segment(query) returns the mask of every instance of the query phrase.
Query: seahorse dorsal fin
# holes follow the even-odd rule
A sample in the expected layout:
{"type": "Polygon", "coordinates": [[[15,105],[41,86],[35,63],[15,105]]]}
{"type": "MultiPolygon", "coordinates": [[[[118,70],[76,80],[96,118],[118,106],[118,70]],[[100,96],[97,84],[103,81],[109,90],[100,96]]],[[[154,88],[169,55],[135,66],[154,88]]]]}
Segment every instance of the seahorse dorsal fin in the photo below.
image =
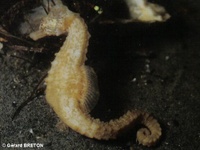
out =
{"type": "Polygon", "coordinates": [[[84,110],[88,113],[95,107],[98,101],[99,97],[99,92],[98,83],[97,76],[93,69],[90,67],[86,66],[85,69],[86,67],[86,74],[88,81],[88,89],[85,99],[82,104],[83,110],[84,110]]]}

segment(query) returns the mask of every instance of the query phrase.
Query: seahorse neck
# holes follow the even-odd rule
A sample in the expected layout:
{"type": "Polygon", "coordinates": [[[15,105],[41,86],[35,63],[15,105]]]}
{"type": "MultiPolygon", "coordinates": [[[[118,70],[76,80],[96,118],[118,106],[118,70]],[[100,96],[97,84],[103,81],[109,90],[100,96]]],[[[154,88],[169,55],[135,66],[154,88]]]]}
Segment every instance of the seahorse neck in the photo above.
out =
{"type": "Polygon", "coordinates": [[[62,63],[65,63],[66,65],[70,65],[72,67],[77,67],[83,65],[86,59],[86,55],[87,51],[88,43],[90,35],[87,29],[87,25],[84,22],[80,17],[75,17],[67,30],[68,34],[65,41],[58,54],[57,53],[57,57],[61,57],[64,59],[56,59],[58,60],[67,61],[62,63]]]}

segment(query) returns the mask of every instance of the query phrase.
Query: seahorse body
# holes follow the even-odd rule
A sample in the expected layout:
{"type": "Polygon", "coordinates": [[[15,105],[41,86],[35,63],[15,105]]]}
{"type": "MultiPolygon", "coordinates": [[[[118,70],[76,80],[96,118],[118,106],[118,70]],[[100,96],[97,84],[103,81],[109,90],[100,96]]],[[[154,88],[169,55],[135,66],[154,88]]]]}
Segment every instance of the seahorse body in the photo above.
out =
{"type": "Polygon", "coordinates": [[[152,117],[145,113],[135,110],[129,111],[120,118],[106,122],[101,121],[90,116],[89,112],[96,104],[98,100],[99,94],[96,75],[92,68],[85,65],[84,63],[86,59],[87,48],[90,35],[88,31],[87,26],[84,21],[79,15],[71,11],[59,1],[57,1],[58,3],[52,8],[47,17],[45,17],[41,23],[39,30],[30,34],[30,37],[35,40],[47,36],[55,35],[58,36],[62,34],[68,33],[66,40],[60,50],[57,54],[48,73],[46,80],[46,99],[47,101],[59,117],[65,124],[77,132],[90,138],[102,139],[107,140],[116,138],[125,131],[128,127],[133,126],[135,123],[140,122],[145,125],[148,129],[140,129],[137,133],[137,138],[138,142],[144,145],[149,146],[154,145],[161,135],[161,129],[159,123],[152,117]]]}

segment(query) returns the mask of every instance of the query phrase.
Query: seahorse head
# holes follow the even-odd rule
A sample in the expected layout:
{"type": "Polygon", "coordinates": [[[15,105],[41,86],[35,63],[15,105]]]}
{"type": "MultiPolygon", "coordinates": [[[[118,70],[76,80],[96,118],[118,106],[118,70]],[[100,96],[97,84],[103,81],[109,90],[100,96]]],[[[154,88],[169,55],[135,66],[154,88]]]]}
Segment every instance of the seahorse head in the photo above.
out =
{"type": "Polygon", "coordinates": [[[67,6],[65,6],[62,4],[58,4],[51,8],[51,9],[47,16],[43,18],[43,19],[40,24],[39,29],[40,30],[31,33],[30,36],[33,40],[36,40],[42,38],[46,36],[59,36],[59,35],[67,33],[69,27],[72,22],[77,14],[73,13],[69,10],[67,6]]]}

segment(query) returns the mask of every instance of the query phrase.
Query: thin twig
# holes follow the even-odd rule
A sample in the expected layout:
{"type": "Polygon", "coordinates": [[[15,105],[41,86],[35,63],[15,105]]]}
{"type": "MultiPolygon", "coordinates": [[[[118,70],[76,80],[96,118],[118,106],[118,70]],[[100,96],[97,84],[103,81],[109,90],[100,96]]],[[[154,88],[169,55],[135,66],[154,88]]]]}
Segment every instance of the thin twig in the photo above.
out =
{"type": "Polygon", "coordinates": [[[31,46],[37,46],[37,44],[26,40],[13,35],[9,33],[0,26],[0,36],[1,36],[7,40],[7,41],[14,40],[19,41],[17,42],[22,42],[31,46]]]}
{"type": "Polygon", "coordinates": [[[40,92],[38,89],[43,82],[47,75],[47,72],[39,81],[38,83],[31,94],[27,99],[27,100],[22,103],[17,109],[13,115],[12,118],[13,121],[15,118],[26,105],[33,100],[35,99],[33,98],[35,98],[42,94],[42,92],[45,92],[41,90],[40,92]],[[35,94],[36,92],[36,96],[35,94]]]}

